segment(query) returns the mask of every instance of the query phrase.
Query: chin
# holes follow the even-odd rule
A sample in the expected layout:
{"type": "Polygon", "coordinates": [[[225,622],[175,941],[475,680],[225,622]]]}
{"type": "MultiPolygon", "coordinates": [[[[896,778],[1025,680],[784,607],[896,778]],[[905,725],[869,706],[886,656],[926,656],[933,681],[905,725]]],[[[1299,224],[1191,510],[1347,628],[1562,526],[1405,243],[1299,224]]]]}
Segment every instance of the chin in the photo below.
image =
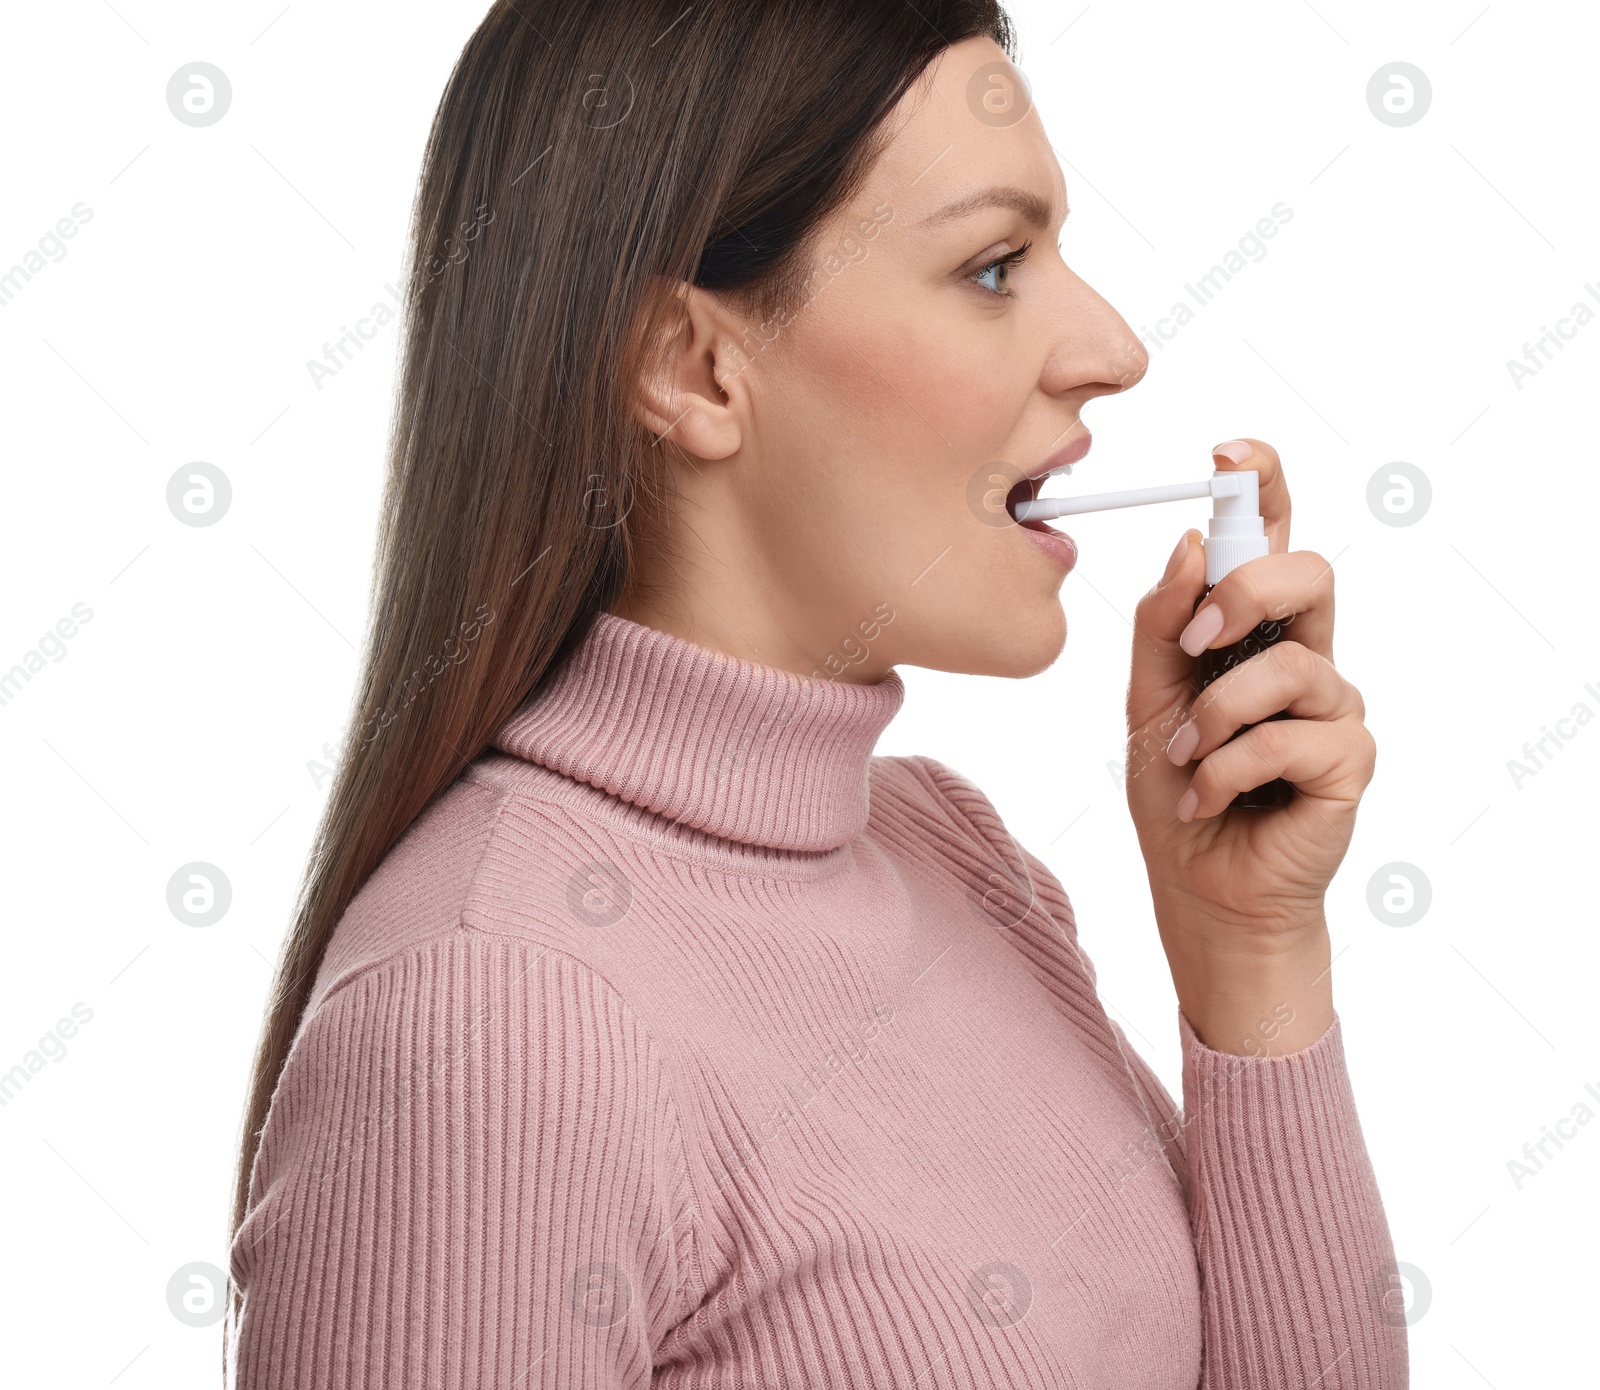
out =
{"type": "Polygon", "coordinates": [[[1064,649],[1067,632],[1066,617],[1060,602],[1053,598],[1047,602],[1035,605],[1034,610],[1020,613],[1001,643],[995,647],[992,674],[1021,679],[1038,674],[1054,664],[1064,649]]]}
{"type": "Polygon", "coordinates": [[[1053,595],[1011,605],[999,621],[993,613],[976,614],[969,628],[959,633],[946,629],[923,659],[909,654],[900,658],[910,664],[957,673],[1015,678],[1020,679],[1038,674],[1053,664],[1064,649],[1067,631],[1066,617],[1059,599],[1053,595]]]}

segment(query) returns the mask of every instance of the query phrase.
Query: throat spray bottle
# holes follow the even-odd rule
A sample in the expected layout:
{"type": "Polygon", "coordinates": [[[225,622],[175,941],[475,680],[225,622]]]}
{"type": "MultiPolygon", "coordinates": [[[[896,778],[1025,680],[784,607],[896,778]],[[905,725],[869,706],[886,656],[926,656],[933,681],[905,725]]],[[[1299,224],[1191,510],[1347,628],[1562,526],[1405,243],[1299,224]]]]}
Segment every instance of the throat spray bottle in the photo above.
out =
{"type": "MultiPolygon", "coordinates": [[[[1068,515],[1169,501],[1211,497],[1214,510],[1203,545],[1206,558],[1206,587],[1195,605],[1196,610],[1219,581],[1234,569],[1269,550],[1259,507],[1259,474],[1257,470],[1218,470],[1206,480],[1070,498],[1041,498],[1017,503],[1012,512],[1017,522],[1046,521],[1068,515]]],[[[1267,619],[1232,645],[1203,651],[1196,660],[1195,689],[1196,696],[1228,670],[1276,642],[1284,635],[1286,620],[1267,619]]],[[[1280,777],[1237,795],[1229,806],[1244,809],[1270,809],[1286,805],[1294,796],[1293,784],[1280,777]]],[[[1278,711],[1270,719],[1288,718],[1288,711],[1278,711]]],[[[1246,725],[1234,733],[1235,738],[1252,726],[1246,725]]]]}

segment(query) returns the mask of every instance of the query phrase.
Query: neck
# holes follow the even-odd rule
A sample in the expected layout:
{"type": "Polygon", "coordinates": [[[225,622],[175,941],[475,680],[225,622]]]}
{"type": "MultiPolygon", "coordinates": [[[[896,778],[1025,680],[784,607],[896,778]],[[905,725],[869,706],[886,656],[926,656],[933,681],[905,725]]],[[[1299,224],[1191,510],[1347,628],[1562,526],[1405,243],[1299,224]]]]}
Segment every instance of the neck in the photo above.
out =
{"type": "Polygon", "coordinates": [[[830,643],[815,640],[808,631],[817,621],[814,613],[792,621],[753,595],[757,586],[743,584],[718,595],[714,604],[702,596],[694,602],[650,601],[637,592],[628,594],[612,608],[613,615],[734,659],[748,661],[810,679],[824,679],[846,684],[877,685],[887,678],[894,666],[845,626],[842,637],[830,643]]]}

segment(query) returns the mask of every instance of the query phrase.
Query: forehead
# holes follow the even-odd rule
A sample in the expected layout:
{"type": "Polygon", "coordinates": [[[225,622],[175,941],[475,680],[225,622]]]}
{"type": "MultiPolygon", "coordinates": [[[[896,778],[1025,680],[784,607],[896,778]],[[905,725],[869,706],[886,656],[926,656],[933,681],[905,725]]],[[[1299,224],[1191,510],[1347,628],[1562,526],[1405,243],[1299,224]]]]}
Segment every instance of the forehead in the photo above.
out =
{"type": "Polygon", "coordinates": [[[934,214],[994,186],[1012,186],[1045,202],[1050,222],[1066,216],[1065,178],[1019,73],[993,39],[976,37],[945,49],[911,88],[886,122],[891,137],[868,177],[865,192],[869,200],[886,200],[894,209],[899,226],[934,232],[960,225],[960,218],[928,223],[934,214]]]}

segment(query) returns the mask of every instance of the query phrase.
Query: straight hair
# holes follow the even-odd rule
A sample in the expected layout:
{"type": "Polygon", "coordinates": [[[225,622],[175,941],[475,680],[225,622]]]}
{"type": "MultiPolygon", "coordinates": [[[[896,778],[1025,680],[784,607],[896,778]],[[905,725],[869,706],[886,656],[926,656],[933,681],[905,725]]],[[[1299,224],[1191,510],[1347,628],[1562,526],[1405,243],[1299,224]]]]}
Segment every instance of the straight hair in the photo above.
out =
{"type": "MultiPolygon", "coordinates": [[[[664,544],[668,475],[658,441],[634,415],[632,398],[653,346],[676,327],[684,281],[718,293],[738,312],[760,321],[789,308],[810,274],[820,226],[858,191],[890,131],[884,119],[947,45],[986,35],[1015,59],[1013,27],[996,0],[638,0],[573,5],[553,0],[497,0],[463,48],[443,91],[425,144],[403,272],[400,362],[361,661],[334,774],[275,972],[249,1082],[227,1233],[229,1250],[246,1214],[263,1125],[333,930],[364,882],[427,806],[456,780],[518,706],[541,688],[627,587],[638,547],[664,544]]],[[[222,1368],[244,1299],[229,1271],[222,1368]]]]}

